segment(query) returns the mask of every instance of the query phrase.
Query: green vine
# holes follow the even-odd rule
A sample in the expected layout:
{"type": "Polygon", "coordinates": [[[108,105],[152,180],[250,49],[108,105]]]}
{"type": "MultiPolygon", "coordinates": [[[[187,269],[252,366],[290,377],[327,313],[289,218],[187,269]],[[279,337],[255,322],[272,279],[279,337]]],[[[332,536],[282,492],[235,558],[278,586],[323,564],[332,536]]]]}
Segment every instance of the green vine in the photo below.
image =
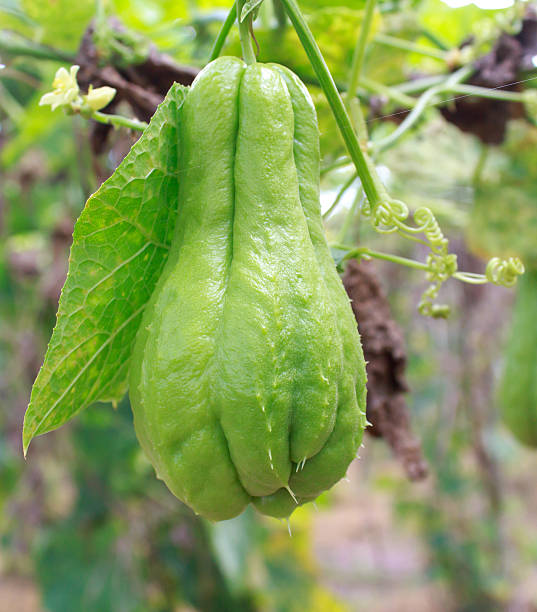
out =
{"type": "Polygon", "coordinates": [[[403,122],[393,132],[383,139],[379,141],[370,143],[370,149],[377,154],[388,149],[396,143],[410,128],[414,126],[425,110],[439,94],[449,92],[462,81],[468,78],[474,71],[473,66],[466,66],[451,74],[449,77],[439,84],[429,88],[419,98],[409,114],[405,118],[403,122]]]}
{"type": "MultiPolygon", "coordinates": [[[[450,315],[450,306],[434,303],[442,284],[450,278],[471,284],[482,284],[491,283],[499,286],[510,287],[514,286],[518,276],[524,273],[524,267],[519,258],[511,258],[504,260],[497,257],[490,260],[487,265],[485,274],[481,274],[457,271],[456,255],[447,253],[447,240],[442,236],[435,246],[435,250],[429,255],[425,263],[388,253],[383,253],[367,247],[360,247],[356,248],[343,244],[335,243],[330,246],[343,254],[341,261],[352,259],[377,259],[387,261],[417,270],[425,272],[427,279],[432,282],[422,295],[418,307],[419,313],[436,318],[444,318],[450,315]]],[[[429,216],[430,211],[426,208],[420,209],[424,218],[429,216]]],[[[410,228],[415,231],[421,228],[410,228]]]]}
{"type": "Polygon", "coordinates": [[[360,82],[363,66],[367,42],[374,14],[376,4],[376,0],[366,0],[366,4],[359,37],[354,51],[350,74],[347,94],[349,98],[354,98],[357,94],[358,86],[360,82]]]}
{"type": "Polygon", "coordinates": [[[331,214],[338,206],[343,196],[356,180],[358,178],[356,173],[352,173],[348,180],[343,183],[338,192],[335,199],[331,205],[323,214],[323,219],[327,219],[331,214]]]}
{"type": "Polygon", "coordinates": [[[244,19],[242,16],[243,8],[247,0],[236,0],[237,8],[236,10],[238,18],[237,17],[240,41],[244,61],[250,65],[256,63],[256,57],[253,49],[251,33],[252,23],[252,13],[248,13],[244,19]]]}
{"type": "Polygon", "coordinates": [[[281,1],[314,70],[329,103],[351,159],[355,166],[363,186],[364,191],[370,204],[374,208],[383,200],[383,194],[379,189],[379,180],[374,169],[363,152],[357,139],[350,119],[334,81],[320,50],[295,0],[281,0],[281,1]]]}
{"type": "MultiPolygon", "coordinates": [[[[366,130],[359,102],[352,104],[360,79],[366,43],[376,0],[368,0],[361,31],[357,41],[349,83],[349,105],[354,122],[353,126],[342,102],[341,98],[320,51],[297,5],[295,0],[281,0],[314,69],[332,110],[367,197],[361,208],[363,214],[369,217],[374,228],[381,233],[397,233],[403,237],[423,243],[431,249],[426,262],[422,265],[430,284],[423,294],[418,307],[420,314],[435,317],[447,317],[450,310],[448,306],[434,303],[442,284],[451,277],[467,282],[491,282],[505,286],[512,286],[524,269],[521,261],[515,258],[506,261],[496,258],[489,262],[485,275],[476,275],[458,272],[456,255],[449,253],[448,242],[431,210],[425,207],[418,208],[413,215],[416,226],[408,225],[409,211],[406,204],[391,197],[380,180],[373,162],[360,144],[366,130]],[[419,238],[420,233],[425,239],[419,238]]],[[[429,104],[442,92],[451,91],[470,76],[475,69],[471,66],[464,66],[445,79],[433,85],[422,94],[406,118],[392,134],[377,143],[370,143],[369,147],[377,154],[393,145],[401,136],[413,126],[429,104]]],[[[353,181],[344,184],[334,203],[327,212],[332,212],[340,201],[342,195],[353,181]]],[[[445,53],[441,51],[436,55],[445,59],[445,53]]],[[[354,213],[353,208],[347,216],[347,221],[354,213]]],[[[353,253],[365,253],[354,248],[353,253]]]]}
{"type": "Polygon", "coordinates": [[[225,41],[231,29],[237,18],[237,5],[234,1],[233,4],[221,27],[211,51],[209,61],[212,61],[219,57],[225,43],[225,41]]]}
{"type": "Polygon", "coordinates": [[[415,53],[445,62],[448,60],[449,54],[446,52],[422,45],[417,44],[410,41],[387,35],[378,34],[374,37],[373,41],[378,44],[395,48],[415,53]]]}
{"type": "MultiPolygon", "coordinates": [[[[494,90],[463,84],[474,70],[470,65],[464,66],[447,77],[433,77],[414,84],[388,87],[362,77],[362,68],[377,0],[367,0],[361,29],[354,52],[345,105],[319,48],[295,0],[280,0],[301,42],[330,105],[350,158],[356,170],[342,186],[333,203],[323,216],[327,217],[337,208],[344,194],[359,177],[361,186],[348,213],[339,238],[344,239],[359,209],[379,233],[396,233],[405,238],[425,245],[431,250],[424,264],[393,255],[383,254],[364,247],[347,249],[346,257],[376,257],[405,265],[424,271],[430,284],[423,294],[418,307],[422,314],[435,317],[446,317],[450,311],[448,306],[435,304],[441,285],[451,277],[468,283],[479,284],[487,282],[509,287],[524,270],[522,263],[516,258],[505,260],[493,257],[487,265],[485,274],[472,274],[458,271],[456,255],[449,253],[448,242],[431,210],[425,207],[418,208],[413,215],[414,225],[407,223],[410,215],[406,204],[391,197],[379,177],[373,160],[368,154],[369,150],[375,156],[389,148],[413,127],[427,108],[442,102],[439,98],[440,93],[452,93],[523,102],[531,115],[535,114],[537,101],[531,93],[494,90]],[[412,109],[401,124],[388,136],[378,141],[369,141],[367,127],[357,95],[359,84],[377,93],[386,94],[390,99],[412,109]],[[421,92],[420,98],[413,98],[408,94],[421,92]]],[[[76,80],[77,66],[72,66],[69,74],[63,67],[58,71],[54,83],[55,90],[42,97],[41,104],[50,104],[53,109],[61,105],[68,113],[77,113],[103,123],[139,130],[145,129],[146,123],[116,115],[103,114],[99,111],[112,99],[116,91],[111,88],[90,89],[86,95],[81,95],[76,80]]],[[[256,59],[252,43],[252,18],[260,2],[252,3],[243,11],[246,0],[236,0],[222,25],[211,52],[211,60],[219,56],[233,23],[237,20],[242,51],[247,64],[255,63],[256,59]]],[[[432,49],[378,34],[374,39],[376,43],[387,44],[445,60],[448,54],[442,49],[432,49]]],[[[324,173],[347,163],[348,159],[342,159],[323,169],[324,173]]]]}

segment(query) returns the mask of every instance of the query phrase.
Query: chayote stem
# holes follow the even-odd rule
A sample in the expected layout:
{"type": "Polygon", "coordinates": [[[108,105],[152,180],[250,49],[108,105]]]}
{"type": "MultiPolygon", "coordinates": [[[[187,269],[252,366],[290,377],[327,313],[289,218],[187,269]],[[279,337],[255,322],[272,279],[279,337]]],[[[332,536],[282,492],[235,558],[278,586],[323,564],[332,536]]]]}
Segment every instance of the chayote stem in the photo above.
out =
{"type": "Polygon", "coordinates": [[[250,31],[250,27],[252,22],[252,17],[251,13],[247,16],[245,20],[241,22],[241,15],[242,9],[245,3],[245,0],[237,0],[237,17],[240,41],[243,54],[244,61],[249,65],[256,63],[256,57],[253,48],[250,31]]]}

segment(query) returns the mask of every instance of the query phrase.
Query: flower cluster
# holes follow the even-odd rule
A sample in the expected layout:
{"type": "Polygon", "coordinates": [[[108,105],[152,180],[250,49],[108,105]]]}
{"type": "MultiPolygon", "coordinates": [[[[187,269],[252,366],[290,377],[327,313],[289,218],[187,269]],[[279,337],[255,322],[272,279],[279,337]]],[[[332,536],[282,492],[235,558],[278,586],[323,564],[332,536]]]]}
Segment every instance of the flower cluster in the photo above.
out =
{"type": "Polygon", "coordinates": [[[53,91],[45,94],[41,97],[39,105],[50,105],[52,110],[54,110],[59,107],[63,107],[66,111],[74,113],[87,112],[91,113],[99,110],[105,107],[114,97],[116,93],[116,89],[106,86],[95,88],[91,85],[87,94],[81,95],[77,79],[77,74],[79,69],[79,65],[73,65],[68,72],[64,67],[59,68],[55,76],[53,83],[53,91]]]}

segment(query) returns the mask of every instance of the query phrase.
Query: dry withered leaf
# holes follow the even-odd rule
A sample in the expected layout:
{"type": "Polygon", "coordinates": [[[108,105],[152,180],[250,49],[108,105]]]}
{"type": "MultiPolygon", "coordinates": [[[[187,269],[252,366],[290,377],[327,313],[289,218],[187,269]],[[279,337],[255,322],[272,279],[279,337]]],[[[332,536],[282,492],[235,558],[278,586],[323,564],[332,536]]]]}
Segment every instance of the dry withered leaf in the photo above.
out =
{"type": "Polygon", "coordinates": [[[402,464],[410,480],[422,480],[427,474],[427,466],[423,457],[420,444],[411,430],[410,418],[404,395],[409,390],[405,379],[406,359],[406,351],[403,335],[397,323],[393,320],[387,299],[381,287],[374,267],[371,262],[359,262],[352,260],[347,265],[343,281],[346,290],[351,300],[351,305],[357,320],[367,364],[368,383],[367,408],[367,418],[373,425],[366,430],[372,436],[384,438],[402,464]]]}

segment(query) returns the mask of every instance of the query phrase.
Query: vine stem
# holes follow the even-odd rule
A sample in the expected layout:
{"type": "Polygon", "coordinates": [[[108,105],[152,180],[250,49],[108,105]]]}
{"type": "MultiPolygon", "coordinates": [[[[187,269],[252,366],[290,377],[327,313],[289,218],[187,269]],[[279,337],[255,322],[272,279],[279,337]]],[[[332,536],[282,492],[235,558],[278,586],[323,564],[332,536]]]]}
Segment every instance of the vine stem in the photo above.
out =
{"type": "Polygon", "coordinates": [[[480,153],[473,172],[472,173],[472,178],[471,183],[474,189],[478,187],[480,183],[482,174],[487,160],[489,151],[489,147],[481,143],[480,153]]]}
{"type": "Polygon", "coordinates": [[[414,107],[417,103],[417,99],[403,93],[394,87],[387,86],[381,83],[362,76],[360,79],[360,84],[366,89],[378,95],[383,96],[396,103],[408,108],[414,107]]]}
{"type": "Polygon", "coordinates": [[[323,215],[322,214],[323,219],[328,218],[338,205],[340,201],[345,193],[351,186],[353,184],[357,177],[354,172],[345,183],[341,186],[333,202],[323,215]]]}
{"type": "Polygon", "coordinates": [[[458,280],[470,284],[486,284],[490,282],[485,275],[472,273],[460,272],[455,272],[451,277],[458,280]]]}
{"type": "Polygon", "coordinates": [[[349,233],[353,223],[356,214],[360,209],[363,204],[363,192],[360,188],[355,195],[353,202],[346,215],[343,223],[339,233],[337,237],[338,241],[344,241],[349,233]]]}
{"type": "Polygon", "coordinates": [[[279,30],[284,30],[286,25],[286,15],[280,0],[273,0],[273,8],[274,12],[277,22],[278,26],[277,26],[279,30]]]}
{"type": "Polygon", "coordinates": [[[226,18],[221,27],[214,44],[210,56],[209,61],[212,61],[219,57],[223,47],[226,39],[237,17],[237,5],[234,1],[233,4],[226,18]]]}
{"type": "Polygon", "coordinates": [[[39,44],[7,30],[0,30],[0,50],[5,51],[13,55],[31,57],[42,60],[51,60],[61,62],[66,62],[72,64],[75,62],[75,57],[68,53],[45,45],[39,44]]]}
{"type": "Polygon", "coordinates": [[[352,161],[356,168],[371,208],[375,209],[384,197],[378,178],[373,176],[374,169],[361,149],[350,119],[334,81],[320,50],[295,0],[280,0],[283,5],[316,74],[320,84],[327,98],[352,161]]]}
{"type": "Polygon", "coordinates": [[[359,84],[363,66],[368,35],[370,31],[376,4],[376,0],[366,0],[366,4],[359,37],[354,51],[349,80],[348,91],[347,93],[349,98],[354,98],[357,94],[359,84]]]}
{"type": "Polygon", "coordinates": [[[447,52],[422,45],[417,44],[411,41],[383,34],[377,34],[373,39],[375,43],[411,52],[442,61],[446,61],[448,56],[447,52]]]}
{"type": "Polygon", "coordinates": [[[524,103],[524,96],[522,92],[504,91],[494,88],[490,89],[488,88],[464,84],[457,84],[451,88],[451,92],[465,95],[506,101],[517,102],[524,103]]]}
{"type": "Polygon", "coordinates": [[[95,18],[99,26],[103,25],[106,19],[106,14],[103,0],[96,0],[95,5],[96,5],[95,18]]]}
{"type": "Polygon", "coordinates": [[[0,76],[4,78],[11,78],[17,80],[26,84],[35,89],[39,89],[41,85],[41,81],[35,77],[15,68],[11,66],[2,68],[3,64],[0,63],[0,70],[2,70],[0,76]]]}
{"type": "Polygon", "coordinates": [[[427,29],[422,27],[421,30],[421,34],[437,47],[439,49],[446,52],[449,50],[447,45],[434,33],[427,29]]]}
{"type": "Polygon", "coordinates": [[[454,87],[469,76],[475,69],[471,66],[465,66],[452,74],[441,84],[431,87],[422,94],[411,111],[397,129],[385,138],[370,144],[376,154],[389,148],[405,133],[414,125],[430,103],[438,94],[452,91],[454,87]]]}
{"type": "MultiPolygon", "coordinates": [[[[368,247],[361,247],[355,248],[342,244],[336,243],[329,245],[333,248],[340,250],[348,251],[344,257],[344,260],[364,257],[377,259],[392,262],[413,269],[426,272],[430,272],[431,268],[428,264],[404,257],[388,253],[377,251],[368,247]]],[[[489,282],[486,276],[482,274],[472,273],[457,271],[451,277],[468,284],[485,284],[489,282]]]]}
{"type": "Polygon", "coordinates": [[[24,113],[24,109],[8,90],[0,82],[0,107],[11,120],[14,124],[18,124],[22,118],[24,113]]]}
{"type": "Polygon", "coordinates": [[[351,163],[349,158],[344,157],[335,160],[325,166],[321,167],[320,172],[321,177],[327,174],[336,169],[338,169],[348,165],[351,163]]]}
{"type": "MultiPolygon", "coordinates": [[[[504,101],[524,103],[524,92],[505,91],[464,84],[456,84],[451,87],[447,88],[442,87],[438,93],[446,93],[461,94],[461,97],[479,97],[504,101]]],[[[410,109],[416,106],[419,100],[408,95],[398,86],[390,87],[361,76],[360,83],[365,88],[379,95],[383,95],[394,102],[410,109]]],[[[433,87],[441,84],[436,77],[432,82],[433,87]]],[[[439,105],[450,101],[452,100],[440,100],[439,105]]],[[[425,81],[428,79],[421,79],[425,81]]]]}
{"type": "Polygon", "coordinates": [[[256,57],[253,48],[250,32],[250,26],[252,22],[251,12],[244,21],[241,21],[241,13],[246,0],[237,0],[237,17],[240,41],[243,54],[243,58],[247,65],[251,65],[256,63],[256,57]]]}
{"type": "Polygon", "coordinates": [[[433,86],[445,82],[445,75],[434,75],[404,82],[393,86],[398,92],[409,94],[415,93],[419,93],[433,86]]]}
{"type": "Polygon", "coordinates": [[[143,131],[149,125],[145,122],[129,118],[119,115],[102,113],[98,111],[94,111],[89,115],[89,119],[93,119],[98,122],[116,127],[125,127],[139,131],[143,131]]]}
{"type": "Polygon", "coordinates": [[[343,259],[348,259],[359,258],[364,256],[387,261],[422,271],[428,272],[431,268],[425,263],[420,262],[407,258],[374,250],[368,247],[349,248],[348,246],[337,244],[333,244],[331,247],[343,250],[349,250],[343,259]]]}

